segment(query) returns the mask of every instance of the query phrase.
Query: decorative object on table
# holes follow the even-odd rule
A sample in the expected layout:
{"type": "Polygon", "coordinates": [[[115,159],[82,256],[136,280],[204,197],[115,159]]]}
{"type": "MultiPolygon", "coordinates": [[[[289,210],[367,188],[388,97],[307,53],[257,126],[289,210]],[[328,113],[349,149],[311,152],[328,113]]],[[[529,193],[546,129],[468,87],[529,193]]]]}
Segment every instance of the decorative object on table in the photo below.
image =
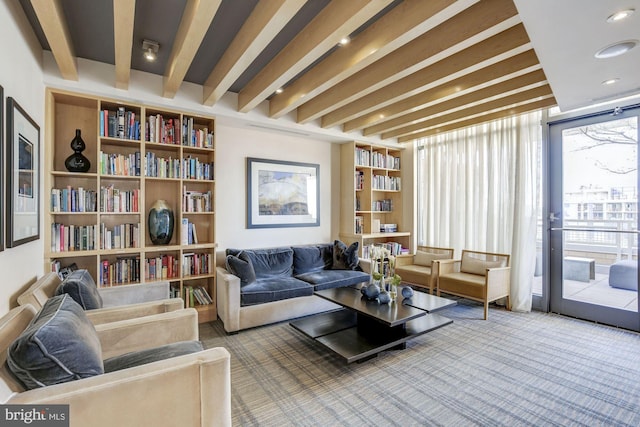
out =
{"type": "Polygon", "coordinates": [[[395,267],[396,259],[387,248],[380,246],[370,245],[369,250],[371,261],[372,280],[374,283],[378,282],[381,289],[382,290],[388,291],[391,303],[397,299],[397,287],[401,282],[401,277],[397,274],[395,274],[395,267]]]}
{"type": "Polygon", "coordinates": [[[401,293],[403,297],[408,299],[412,297],[414,294],[414,293],[413,289],[409,286],[403,286],[402,289],[401,293]]]}
{"type": "Polygon", "coordinates": [[[392,300],[390,293],[386,290],[382,289],[384,290],[381,290],[378,296],[378,300],[380,304],[388,304],[393,301],[392,300]]]}
{"type": "Polygon", "coordinates": [[[148,224],[149,236],[153,244],[158,245],[164,245],[169,243],[173,235],[174,225],[174,213],[167,201],[160,199],[155,202],[151,207],[148,217],[148,224]]]}
{"type": "Polygon", "coordinates": [[[11,248],[40,238],[40,197],[39,193],[40,183],[40,166],[39,162],[40,144],[40,130],[38,125],[20,106],[13,98],[9,97],[6,104],[8,135],[6,171],[7,177],[6,212],[6,219],[7,247],[11,248]]]}
{"type": "Polygon", "coordinates": [[[81,136],[81,129],[76,129],[75,136],[72,140],[70,144],[71,148],[74,152],[65,161],[65,165],[66,169],[70,172],[87,172],[90,168],[90,163],[89,159],[85,157],[81,152],[85,150],[86,146],[81,136]]]}
{"type": "Polygon", "coordinates": [[[372,283],[367,286],[364,294],[367,298],[371,300],[374,300],[379,296],[380,292],[380,288],[374,283],[372,283]]]}
{"type": "Polygon", "coordinates": [[[320,191],[319,164],[313,164],[252,158],[247,158],[247,228],[311,227],[320,225],[319,212],[320,191]]]}

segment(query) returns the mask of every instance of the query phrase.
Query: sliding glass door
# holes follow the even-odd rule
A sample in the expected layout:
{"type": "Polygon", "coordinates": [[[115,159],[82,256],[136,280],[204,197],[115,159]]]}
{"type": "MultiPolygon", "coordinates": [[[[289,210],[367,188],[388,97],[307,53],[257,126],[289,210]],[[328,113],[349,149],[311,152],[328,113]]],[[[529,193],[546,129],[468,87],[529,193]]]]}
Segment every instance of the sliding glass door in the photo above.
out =
{"type": "Polygon", "coordinates": [[[639,108],[609,113],[551,123],[549,127],[549,210],[548,214],[549,234],[549,303],[551,311],[634,330],[640,330],[638,294],[638,226],[639,222],[638,201],[638,134],[639,108]]]}

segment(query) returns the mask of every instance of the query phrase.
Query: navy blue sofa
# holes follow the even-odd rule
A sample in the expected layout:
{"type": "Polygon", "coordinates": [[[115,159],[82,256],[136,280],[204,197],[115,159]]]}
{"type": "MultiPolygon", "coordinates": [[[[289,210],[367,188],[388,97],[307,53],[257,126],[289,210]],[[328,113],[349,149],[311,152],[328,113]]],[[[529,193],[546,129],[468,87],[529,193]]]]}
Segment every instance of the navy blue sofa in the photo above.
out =
{"type": "Polygon", "coordinates": [[[226,265],[217,267],[217,302],[218,314],[222,321],[227,332],[234,332],[239,330],[338,308],[336,305],[314,295],[314,291],[331,288],[354,285],[369,281],[370,276],[360,268],[357,256],[357,242],[348,247],[338,240],[333,243],[258,249],[226,249],[224,259],[226,265]]]}

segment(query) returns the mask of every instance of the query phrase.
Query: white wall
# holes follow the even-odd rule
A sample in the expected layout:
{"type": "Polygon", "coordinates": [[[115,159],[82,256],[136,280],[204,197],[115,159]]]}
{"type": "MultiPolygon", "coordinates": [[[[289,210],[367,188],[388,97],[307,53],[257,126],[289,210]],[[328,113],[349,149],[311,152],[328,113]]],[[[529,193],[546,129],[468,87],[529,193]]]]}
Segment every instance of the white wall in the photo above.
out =
{"type": "Polygon", "coordinates": [[[284,133],[236,127],[231,123],[218,120],[216,127],[216,240],[221,251],[229,247],[242,248],[252,248],[293,244],[316,243],[331,241],[338,236],[340,192],[339,181],[340,168],[339,145],[284,133]],[[320,164],[320,226],[310,227],[253,229],[246,229],[246,157],[250,157],[320,164]]]}
{"type": "MultiPolygon", "coordinates": [[[[41,49],[30,28],[18,1],[5,0],[0,3],[0,38],[4,50],[0,70],[0,84],[4,89],[3,107],[6,106],[6,97],[13,97],[40,127],[41,157],[44,151],[42,144],[44,140],[44,94],[43,73],[41,67],[41,49]]],[[[43,274],[43,238],[14,248],[5,248],[0,254],[0,316],[16,304],[15,299],[31,279],[43,274]]],[[[6,187],[6,182],[0,205],[4,216],[6,187]]],[[[6,179],[5,163],[0,168],[4,182],[6,179]]],[[[43,235],[43,219],[41,218],[40,230],[43,235]]],[[[43,181],[41,176],[40,185],[42,195],[43,181]]],[[[4,130],[2,136],[3,140],[7,137],[4,130]]],[[[6,128],[7,123],[3,122],[2,129],[6,128]]]]}

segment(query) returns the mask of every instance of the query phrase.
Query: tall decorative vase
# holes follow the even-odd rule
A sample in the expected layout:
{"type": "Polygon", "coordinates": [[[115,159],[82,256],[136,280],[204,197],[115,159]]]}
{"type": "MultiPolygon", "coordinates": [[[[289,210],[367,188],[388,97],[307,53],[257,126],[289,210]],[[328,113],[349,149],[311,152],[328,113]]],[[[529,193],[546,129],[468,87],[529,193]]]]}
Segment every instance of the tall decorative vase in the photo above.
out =
{"type": "Polygon", "coordinates": [[[86,146],[81,136],[81,129],[76,129],[76,133],[73,139],[70,144],[71,148],[74,152],[73,154],[68,157],[65,161],[65,166],[68,171],[73,172],[87,172],[90,168],[90,160],[81,153],[85,150],[86,146]]]}
{"type": "Polygon", "coordinates": [[[170,242],[173,234],[174,226],[174,214],[168,203],[164,200],[160,199],[155,202],[151,207],[148,217],[148,231],[151,242],[156,245],[165,245],[170,242]]]}

